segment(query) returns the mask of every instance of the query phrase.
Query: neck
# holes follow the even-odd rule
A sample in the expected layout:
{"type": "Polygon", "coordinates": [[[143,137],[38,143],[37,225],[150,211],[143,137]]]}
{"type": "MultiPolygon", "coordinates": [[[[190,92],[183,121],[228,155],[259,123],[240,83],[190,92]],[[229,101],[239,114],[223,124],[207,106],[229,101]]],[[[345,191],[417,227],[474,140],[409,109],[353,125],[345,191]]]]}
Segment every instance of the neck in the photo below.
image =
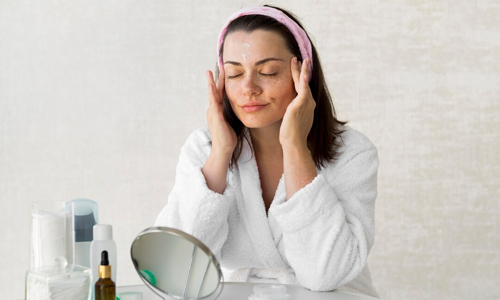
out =
{"type": "Polygon", "coordinates": [[[279,136],[281,121],[265,128],[256,128],[250,129],[250,133],[254,150],[256,153],[263,154],[271,154],[282,153],[282,147],[279,141],[279,136]]]}

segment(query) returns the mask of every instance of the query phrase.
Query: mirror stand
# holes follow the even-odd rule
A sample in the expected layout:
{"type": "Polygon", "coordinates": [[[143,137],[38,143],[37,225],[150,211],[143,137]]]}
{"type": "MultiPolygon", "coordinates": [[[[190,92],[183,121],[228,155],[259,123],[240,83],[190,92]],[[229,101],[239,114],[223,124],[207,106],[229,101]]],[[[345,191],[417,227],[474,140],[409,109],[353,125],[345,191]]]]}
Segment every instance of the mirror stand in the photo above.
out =
{"type": "Polygon", "coordinates": [[[141,232],[135,239],[131,247],[131,257],[135,268],[140,278],[155,294],[164,299],[171,297],[177,299],[202,299],[213,300],[219,296],[223,288],[223,276],[218,261],[206,245],[192,236],[180,230],[167,227],[151,227],[141,232]]]}

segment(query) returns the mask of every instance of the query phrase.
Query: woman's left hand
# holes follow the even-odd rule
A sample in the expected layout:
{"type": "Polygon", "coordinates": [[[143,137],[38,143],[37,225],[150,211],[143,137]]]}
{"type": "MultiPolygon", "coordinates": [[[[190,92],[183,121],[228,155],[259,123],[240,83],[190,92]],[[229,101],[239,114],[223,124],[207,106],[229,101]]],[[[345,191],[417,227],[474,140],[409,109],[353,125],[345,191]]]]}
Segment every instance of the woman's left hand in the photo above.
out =
{"type": "Polygon", "coordinates": [[[294,82],[297,95],[288,106],[281,125],[279,139],[283,148],[288,147],[307,147],[307,138],[312,126],[314,118],[314,112],[316,105],[316,103],[313,98],[309,86],[309,80],[311,75],[309,71],[310,58],[305,59],[303,63],[298,62],[295,56],[291,61],[291,65],[292,77],[294,82]]]}

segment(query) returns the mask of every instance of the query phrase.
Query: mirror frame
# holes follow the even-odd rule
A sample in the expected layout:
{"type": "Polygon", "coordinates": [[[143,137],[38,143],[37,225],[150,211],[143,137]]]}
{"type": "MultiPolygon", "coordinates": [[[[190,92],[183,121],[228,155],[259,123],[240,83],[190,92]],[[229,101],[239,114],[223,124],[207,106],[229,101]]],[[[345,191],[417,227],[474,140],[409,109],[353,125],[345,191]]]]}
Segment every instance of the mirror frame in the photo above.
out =
{"type": "Polygon", "coordinates": [[[176,299],[211,299],[209,298],[215,295],[216,296],[212,299],[216,299],[220,294],[222,292],[224,280],[220,265],[218,261],[215,256],[208,247],[196,238],[187,233],[175,228],[159,226],[153,226],[155,227],[150,227],[140,232],[134,239],[131,246],[130,251],[132,262],[137,273],[141,279],[149,289],[159,296],[164,299],[159,293],[160,292],[176,299]],[[147,280],[144,277],[139,270],[137,261],[134,259],[133,252],[134,245],[139,238],[150,233],[167,233],[184,239],[190,242],[197,247],[206,254],[209,259],[214,265],[219,279],[219,283],[214,291],[208,295],[204,297],[200,298],[184,298],[181,296],[173,295],[153,285],[147,280]],[[217,294],[217,289],[219,291],[217,294]]]}

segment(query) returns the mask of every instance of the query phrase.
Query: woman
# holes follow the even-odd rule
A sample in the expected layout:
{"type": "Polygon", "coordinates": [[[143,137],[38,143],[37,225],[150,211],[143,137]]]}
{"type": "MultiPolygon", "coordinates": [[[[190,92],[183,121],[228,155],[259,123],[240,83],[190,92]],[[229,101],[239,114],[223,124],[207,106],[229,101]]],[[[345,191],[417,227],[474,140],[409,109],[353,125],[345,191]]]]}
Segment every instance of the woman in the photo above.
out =
{"type": "Polygon", "coordinates": [[[299,22],[289,13],[281,9],[267,6],[245,8],[232,15],[221,31],[218,46],[218,79],[216,84],[211,72],[207,71],[209,92],[208,127],[197,130],[188,139],[181,152],[175,183],[167,204],[158,217],[156,225],[178,228],[198,238],[212,250],[220,261],[227,281],[259,281],[298,284],[315,291],[327,291],[339,288],[378,296],[372,285],[366,261],[374,240],[374,208],[378,163],[377,152],[373,144],[364,136],[337,120],[325,82],[317,52],[299,22]]]}

